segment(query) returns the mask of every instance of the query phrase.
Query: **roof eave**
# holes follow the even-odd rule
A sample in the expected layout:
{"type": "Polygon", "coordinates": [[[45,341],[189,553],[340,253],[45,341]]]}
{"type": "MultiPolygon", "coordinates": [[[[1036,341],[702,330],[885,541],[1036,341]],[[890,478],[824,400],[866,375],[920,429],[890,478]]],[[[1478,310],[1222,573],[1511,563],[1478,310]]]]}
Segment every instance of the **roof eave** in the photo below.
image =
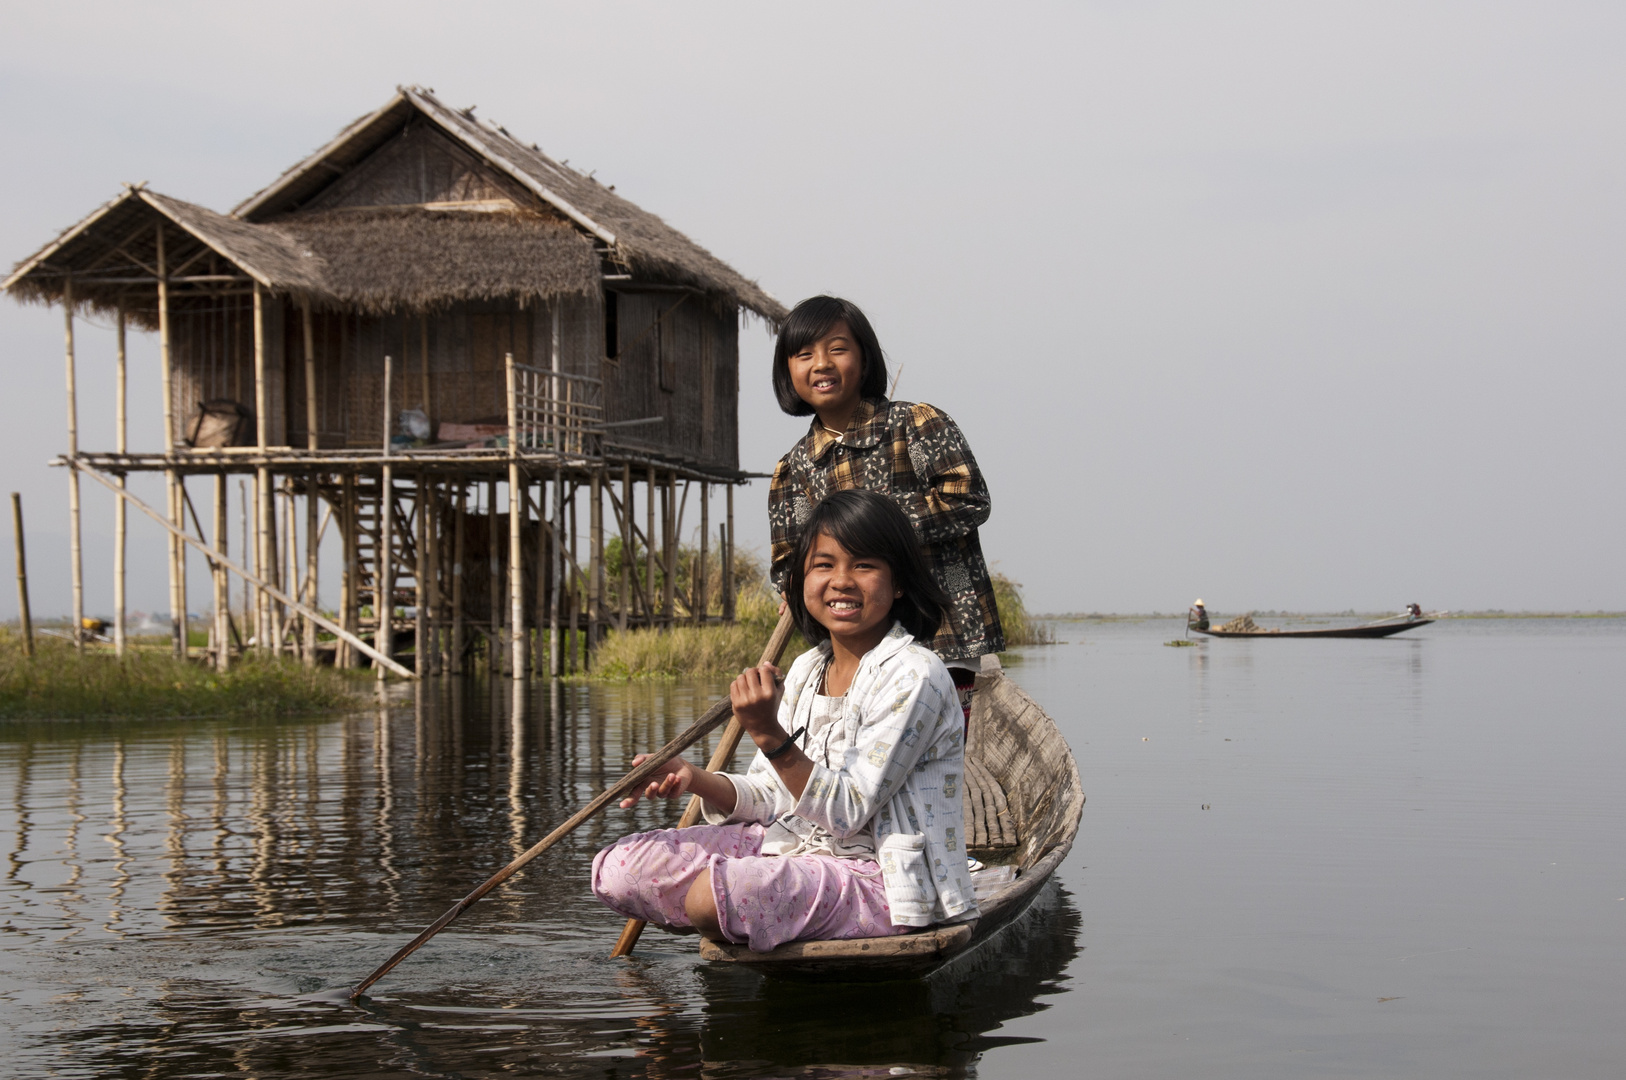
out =
{"type": "Polygon", "coordinates": [[[0,291],[7,291],[31,273],[54,254],[125,202],[138,196],[141,189],[137,186],[127,186],[122,193],[105,203],[76,224],[65,230],[33,256],[21,263],[0,285],[0,291]]]}

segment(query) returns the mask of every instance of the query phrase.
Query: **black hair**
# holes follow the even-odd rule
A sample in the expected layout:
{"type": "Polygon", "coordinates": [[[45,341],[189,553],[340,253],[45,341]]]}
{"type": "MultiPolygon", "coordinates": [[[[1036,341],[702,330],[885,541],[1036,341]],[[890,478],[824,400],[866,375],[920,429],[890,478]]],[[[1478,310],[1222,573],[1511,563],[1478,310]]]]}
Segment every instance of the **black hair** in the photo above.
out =
{"type": "Polygon", "coordinates": [[[873,329],[862,311],[850,301],[820,294],[802,301],[790,313],[779,329],[772,366],[772,376],[775,393],[782,410],[792,416],[812,415],[814,409],[796,393],[788,368],[789,358],[825,336],[837,322],[846,321],[859,350],[861,361],[861,398],[885,398],[887,387],[887,371],[883,352],[873,329]]]}
{"type": "Polygon", "coordinates": [[[913,529],[903,511],[888,497],[864,489],[847,489],[831,493],[815,507],[802,528],[790,574],[787,602],[804,639],[814,643],[829,639],[830,633],[808,612],[803,595],[809,553],[817,536],[827,534],[851,554],[885,561],[891,571],[895,588],[903,594],[893,602],[891,614],[917,639],[927,643],[937,634],[946,614],[949,601],[929,571],[913,529]]]}

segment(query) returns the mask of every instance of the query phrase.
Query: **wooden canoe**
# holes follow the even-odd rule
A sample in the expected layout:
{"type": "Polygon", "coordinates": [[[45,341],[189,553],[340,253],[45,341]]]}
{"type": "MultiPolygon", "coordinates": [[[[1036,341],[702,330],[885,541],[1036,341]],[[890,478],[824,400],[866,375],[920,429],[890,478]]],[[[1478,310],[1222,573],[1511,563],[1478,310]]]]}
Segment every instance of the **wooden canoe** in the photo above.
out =
{"type": "Polygon", "coordinates": [[[992,868],[1014,866],[1016,878],[979,903],[980,915],[975,921],[928,928],[905,936],[791,943],[767,952],[752,952],[747,946],[701,940],[700,953],[707,961],[748,967],[774,976],[859,981],[917,978],[978,946],[1026,911],[1073,845],[1085,801],[1075,759],[1051,718],[1005,674],[994,657],[986,657],[975,695],[963,795],[970,853],[992,868]]]}
{"type": "Polygon", "coordinates": [[[1267,629],[1245,630],[1226,630],[1214,628],[1205,631],[1193,629],[1193,632],[1216,638],[1382,638],[1430,624],[1435,620],[1431,618],[1419,618],[1408,621],[1388,621],[1348,627],[1310,630],[1279,630],[1267,629]]]}

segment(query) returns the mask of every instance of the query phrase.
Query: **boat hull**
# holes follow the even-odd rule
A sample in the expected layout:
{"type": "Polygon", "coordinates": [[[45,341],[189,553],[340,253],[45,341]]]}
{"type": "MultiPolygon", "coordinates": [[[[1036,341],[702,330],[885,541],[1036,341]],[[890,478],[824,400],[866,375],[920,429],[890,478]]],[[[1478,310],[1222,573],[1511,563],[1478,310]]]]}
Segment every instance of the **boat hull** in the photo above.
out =
{"type": "Polygon", "coordinates": [[[1383,638],[1433,623],[1433,619],[1419,619],[1408,622],[1315,630],[1284,630],[1226,631],[1215,629],[1193,632],[1216,638],[1383,638]]]}

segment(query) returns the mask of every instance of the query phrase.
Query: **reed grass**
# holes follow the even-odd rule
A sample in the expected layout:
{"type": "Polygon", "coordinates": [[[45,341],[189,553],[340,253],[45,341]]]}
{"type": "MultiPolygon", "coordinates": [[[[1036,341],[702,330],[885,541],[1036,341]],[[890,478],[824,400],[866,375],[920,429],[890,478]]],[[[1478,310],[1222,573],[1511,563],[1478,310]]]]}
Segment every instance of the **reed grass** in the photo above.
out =
{"type": "MultiPolygon", "coordinates": [[[[640,628],[611,633],[596,652],[591,679],[613,681],[654,678],[699,678],[732,676],[757,663],[778,620],[778,597],[769,589],[759,584],[737,592],[735,624],[680,625],[665,629],[640,628]]],[[[784,657],[795,657],[808,647],[799,634],[793,634],[784,657]]]]}
{"type": "Polygon", "coordinates": [[[36,637],[36,657],[26,658],[20,633],[0,628],[0,720],[57,719],[159,719],[189,717],[264,718],[319,713],[354,707],[364,700],[360,687],[372,681],[329,668],[308,668],[294,660],[250,657],[238,663],[224,675],[197,663],[178,660],[166,652],[135,650],[121,660],[105,647],[89,649],[81,658],[70,640],[45,636],[36,637]]]}
{"type": "Polygon", "coordinates": [[[1004,574],[994,573],[992,577],[995,600],[1007,647],[1052,644],[1056,641],[1053,627],[1028,612],[1022,593],[1022,586],[1004,574]]]}

